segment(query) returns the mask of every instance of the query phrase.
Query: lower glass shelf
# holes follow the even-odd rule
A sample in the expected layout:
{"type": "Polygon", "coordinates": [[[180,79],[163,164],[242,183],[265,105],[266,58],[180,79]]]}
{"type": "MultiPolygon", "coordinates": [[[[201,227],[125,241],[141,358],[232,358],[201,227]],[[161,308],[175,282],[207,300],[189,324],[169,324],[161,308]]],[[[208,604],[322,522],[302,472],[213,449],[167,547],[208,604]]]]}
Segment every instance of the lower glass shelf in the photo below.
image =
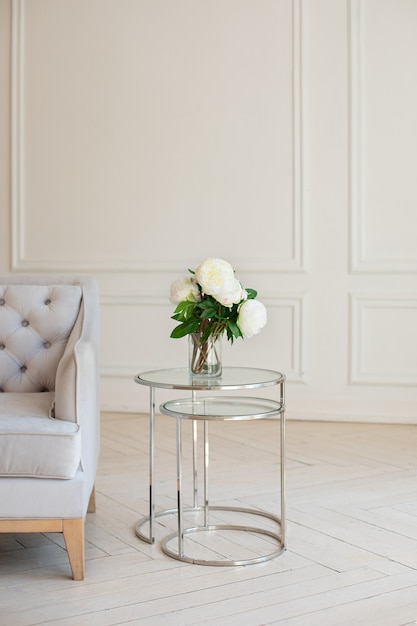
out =
{"type": "Polygon", "coordinates": [[[210,397],[188,398],[168,401],[160,405],[161,412],[169,416],[184,419],[199,420],[248,420],[263,419],[275,416],[283,412],[285,408],[283,403],[263,398],[245,397],[231,397],[218,396],[210,397]]]}

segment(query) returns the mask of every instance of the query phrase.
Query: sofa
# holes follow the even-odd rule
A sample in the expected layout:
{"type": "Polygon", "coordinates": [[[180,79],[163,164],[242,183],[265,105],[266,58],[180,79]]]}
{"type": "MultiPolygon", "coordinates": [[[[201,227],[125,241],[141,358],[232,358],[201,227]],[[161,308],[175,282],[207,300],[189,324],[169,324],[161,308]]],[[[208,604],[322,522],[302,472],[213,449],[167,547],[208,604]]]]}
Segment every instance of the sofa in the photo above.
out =
{"type": "Polygon", "coordinates": [[[100,429],[99,401],[99,299],[97,283],[93,277],[0,275],[0,533],[63,533],[73,580],[83,580],[85,566],[84,529],[86,514],[95,510],[95,482],[99,455],[100,429]]]}

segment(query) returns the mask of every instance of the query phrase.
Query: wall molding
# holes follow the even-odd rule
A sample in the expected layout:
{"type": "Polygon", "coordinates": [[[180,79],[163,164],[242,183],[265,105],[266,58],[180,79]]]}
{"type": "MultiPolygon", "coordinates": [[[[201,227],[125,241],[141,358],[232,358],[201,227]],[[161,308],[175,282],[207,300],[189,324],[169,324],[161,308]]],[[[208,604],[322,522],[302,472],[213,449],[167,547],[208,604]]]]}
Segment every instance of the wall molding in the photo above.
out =
{"type": "Polygon", "coordinates": [[[348,25],[349,53],[348,57],[349,91],[349,199],[350,225],[350,268],[353,273],[413,273],[417,271],[417,257],[411,258],[376,257],[369,254],[366,245],[365,217],[367,208],[364,199],[364,190],[366,186],[366,167],[365,156],[366,140],[363,119],[363,114],[365,106],[365,88],[366,82],[365,69],[363,60],[365,35],[364,29],[362,4],[362,0],[348,0],[349,14],[348,25]]]}
{"type": "Polygon", "coordinates": [[[364,345],[365,335],[363,325],[363,318],[366,311],[372,309],[387,310],[412,309],[416,311],[417,319],[417,296],[406,294],[379,293],[381,294],[350,294],[350,369],[349,384],[356,385],[413,386],[417,386],[417,369],[399,373],[395,365],[392,370],[367,369],[364,364],[364,345]]]}
{"type": "Polygon", "coordinates": [[[306,117],[305,112],[306,73],[305,48],[304,44],[305,39],[307,15],[304,0],[292,0],[293,18],[292,27],[292,56],[293,74],[292,91],[293,113],[292,143],[293,147],[293,245],[292,270],[306,272],[306,202],[305,159],[306,161],[305,136],[306,117]]]}
{"type": "MultiPolygon", "coordinates": [[[[119,259],[115,261],[104,258],[98,259],[82,258],[58,260],[46,257],[42,258],[31,258],[28,254],[25,243],[27,235],[25,208],[25,130],[24,126],[25,100],[25,0],[12,0],[12,101],[11,178],[11,224],[12,270],[29,272],[79,272],[100,273],[104,272],[121,273],[155,272],[178,273],[189,263],[189,259],[177,258],[173,263],[171,259],[119,259]]],[[[304,67],[302,39],[304,30],[304,0],[291,0],[292,8],[292,22],[293,48],[292,52],[293,74],[292,94],[293,98],[293,238],[292,243],[293,253],[291,258],[283,259],[278,258],[262,259],[245,256],[235,260],[240,271],[279,272],[305,272],[305,239],[303,162],[304,156],[304,134],[303,93],[304,67]]]]}
{"type": "Polygon", "coordinates": [[[24,145],[23,141],[24,135],[24,55],[23,51],[24,43],[24,8],[22,0],[12,0],[12,11],[11,64],[11,237],[12,269],[18,269],[19,260],[25,248],[24,237],[24,230],[22,226],[22,214],[25,203],[24,196],[24,145]]]}

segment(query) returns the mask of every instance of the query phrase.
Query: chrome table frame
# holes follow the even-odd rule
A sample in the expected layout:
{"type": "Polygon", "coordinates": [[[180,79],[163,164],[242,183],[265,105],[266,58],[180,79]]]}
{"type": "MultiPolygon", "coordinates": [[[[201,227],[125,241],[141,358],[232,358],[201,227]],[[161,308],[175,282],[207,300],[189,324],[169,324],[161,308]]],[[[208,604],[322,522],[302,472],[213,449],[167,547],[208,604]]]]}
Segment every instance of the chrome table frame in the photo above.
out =
{"type": "MultiPolygon", "coordinates": [[[[178,519],[178,532],[172,533],[162,541],[162,550],[168,555],[179,560],[202,565],[245,565],[265,561],[281,554],[285,548],[285,517],[286,495],[285,464],[285,376],[278,372],[253,368],[224,368],[221,377],[202,379],[190,377],[187,368],[149,371],[136,375],[134,381],[150,388],[149,414],[149,515],[140,519],[135,527],[136,536],[152,545],[155,541],[155,520],[163,516],[176,514],[178,519]],[[208,474],[209,454],[208,421],[267,419],[278,414],[280,419],[280,479],[281,485],[280,518],[265,511],[245,508],[208,506],[208,474]],[[177,418],[176,435],[177,461],[177,508],[155,512],[154,468],[155,438],[155,388],[191,390],[191,398],[178,401],[170,401],[161,405],[161,412],[177,418]],[[234,530],[252,532],[268,535],[277,541],[278,548],[269,554],[250,559],[234,560],[206,560],[189,557],[184,553],[184,536],[191,533],[217,530],[234,530]],[[219,414],[206,415],[194,410],[199,406],[197,391],[220,391],[261,388],[279,384],[280,393],[279,402],[263,399],[241,398],[245,406],[244,411],[226,411],[227,415],[219,414]],[[181,424],[183,420],[192,420],[193,456],[193,506],[189,509],[183,507],[181,485],[182,481],[181,462],[181,424]],[[252,526],[230,525],[210,525],[208,521],[209,511],[233,511],[271,519],[280,527],[280,533],[252,526]],[[198,506],[197,445],[197,421],[204,421],[204,506],[198,506]],[[183,512],[204,511],[204,525],[183,529],[183,512]],[[177,551],[168,545],[175,537],[178,541],[177,551]],[[150,527],[147,535],[144,530],[145,525],[150,527]],[[189,403],[184,411],[184,403],[189,403]],[[264,404],[259,408],[259,402],[264,404]]],[[[227,398],[223,395],[216,398],[201,397],[206,401],[210,400],[213,406],[221,402],[226,402],[226,407],[236,403],[236,397],[227,398]]]]}

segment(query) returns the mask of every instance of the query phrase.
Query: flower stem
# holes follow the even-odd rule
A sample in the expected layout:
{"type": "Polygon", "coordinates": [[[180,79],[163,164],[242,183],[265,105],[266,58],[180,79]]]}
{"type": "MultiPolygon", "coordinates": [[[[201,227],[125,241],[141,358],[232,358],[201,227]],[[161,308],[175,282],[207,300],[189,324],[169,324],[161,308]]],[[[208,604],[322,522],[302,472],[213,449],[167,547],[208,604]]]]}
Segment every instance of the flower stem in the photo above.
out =
{"type": "MultiPolygon", "coordinates": [[[[213,330],[206,340],[202,341],[204,330],[203,328],[201,332],[191,334],[190,339],[192,346],[190,353],[190,368],[194,374],[211,373],[214,375],[217,374],[220,368],[220,357],[218,349],[217,341],[221,336],[222,332],[218,328],[213,330]]],[[[207,329],[208,324],[205,324],[205,328],[207,329]]]]}

